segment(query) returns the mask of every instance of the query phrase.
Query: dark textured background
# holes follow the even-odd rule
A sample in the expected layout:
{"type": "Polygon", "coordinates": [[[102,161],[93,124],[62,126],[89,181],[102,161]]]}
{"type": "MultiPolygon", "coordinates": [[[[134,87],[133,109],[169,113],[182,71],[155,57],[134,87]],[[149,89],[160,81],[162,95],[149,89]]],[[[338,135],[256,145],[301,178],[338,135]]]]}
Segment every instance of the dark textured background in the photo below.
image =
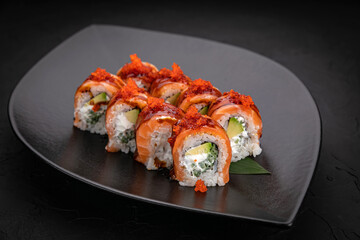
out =
{"type": "Polygon", "coordinates": [[[144,239],[149,238],[193,239],[224,238],[236,233],[237,238],[272,239],[360,239],[360,90],[360,27],[359,8],[351,5],[327,5],[299,4],[291,6],[258,4],[233,6],[229,4],[190,3],[150,3],[128,2],[123,4],[105,3],[91,3],[74,5],[42,4],[15,4],[2,6],[0,12],[1,25],[0,42],[0,105],[0,239],[144,239]],[[314,177],[293,226],[289,228],[171,209],[121,197],[92,187],[69,177],[48,166],[23,145],[12,132],[7,115],[7,104],[12,90],[25,73],[40,59],[60,43],[76,32],[93,23],[121,25],[177,33],[210,39],[243,47],[273,59],[286,67],[301,79],[310,91],[318,105],[323,125],[321,154],[314,177]]]}

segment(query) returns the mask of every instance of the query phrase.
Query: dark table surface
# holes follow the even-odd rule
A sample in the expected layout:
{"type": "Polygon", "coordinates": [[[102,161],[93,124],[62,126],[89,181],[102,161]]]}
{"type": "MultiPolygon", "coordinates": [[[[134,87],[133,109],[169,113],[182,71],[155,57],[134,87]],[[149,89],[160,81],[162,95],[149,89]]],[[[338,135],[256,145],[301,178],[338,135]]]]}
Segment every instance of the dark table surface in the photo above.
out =
{"type": "Polygon", "coordinates": [[[169,238],[176,239],[202,239],[232,237],[247,239],[360,239],[360,43],[360,28],[359,7],[348,5],[324,5],[302,4],[291,6],[253,4],[234,6],[220,2],[216,4],[200,3],[195,4],[179,3],[147,3],[129,2],[121,4],[95,3],[72,5],[59,5],[54,3],[29,5],[20,3],[1,7],[0,77],[1,81],[0,94],[0,239],[128,239],[169,238]],[[12,131],[7,114],[7,105],[11,92],[26,72],[53,48],[73,34],[93,23],[120,25],[195,36],[239,46],[261,54],[283,65],[300,78],[310,91],[318,105],[322,121],[322,146],[316,171],[293,226],[285,227],[184,211],[151,204],[115,195],[88,185],[59,172],[41,160],[21,143],[12,131]]]}

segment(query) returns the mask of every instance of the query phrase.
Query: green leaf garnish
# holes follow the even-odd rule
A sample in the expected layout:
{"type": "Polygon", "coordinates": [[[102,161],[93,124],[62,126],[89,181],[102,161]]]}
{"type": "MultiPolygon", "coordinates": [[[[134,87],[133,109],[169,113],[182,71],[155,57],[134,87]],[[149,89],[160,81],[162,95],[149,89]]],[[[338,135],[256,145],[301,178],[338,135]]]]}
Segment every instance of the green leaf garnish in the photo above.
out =
{"type": "Polygon", "coordinates": [[[229,173],[234,174],[271,174],[270,172],[265,169],[254,160],[252,158],[248,157],[245,158],[236,162],[232,162],[230,165],[230,168],[229,173]]]}

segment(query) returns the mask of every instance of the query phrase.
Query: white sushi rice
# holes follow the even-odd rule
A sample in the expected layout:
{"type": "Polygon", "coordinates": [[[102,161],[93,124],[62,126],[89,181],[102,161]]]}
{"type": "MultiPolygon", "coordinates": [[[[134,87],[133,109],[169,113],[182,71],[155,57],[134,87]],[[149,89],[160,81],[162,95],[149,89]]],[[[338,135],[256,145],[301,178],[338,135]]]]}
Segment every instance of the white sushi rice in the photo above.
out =
{"type": "Polygon", "coordinates": [[[109,120],[109,125],[113,128],[115,132],[113,137],[109,138],[109,142],[108,145],[116,148],[125,153],[128,153],[129,151],[134,152],[136,148],[136,144],[135,135],[134,133],[134,138],[131,139],[126,142],[123,141],[122,138],[126,132],[135,131],[135,124],[129,121],[125,115],[126,112],[134,109],[134,108],[128,105],[124,104],[116,104],[116,105],[110,108],[113,113],[114,118],[109,120]]]}
{"type": "Polygon", "coordinates": [[[236,115],[226,114],[218,120],[218,123],[223,126],[224,129],[227,130],[230,118],[235,117],[239,122],[243,122],[244,131],[238,135],[235,136],[230,139],[232,150],[232,162],[238,161],[248,156],[255,156],[259,155],[262,151],[259,141],[256,134],[258,130],[254,125],[247,115],[242,115],[238,114],[236,115]]]}
{"type": "Polygon", "coordinates": [[[199,179],[203,180],[206,186],[214,186],[218,185],[221,186],[225,185],[224,178],[223,174],[221,173],[226,163],[226,160],[229,154],[226,150],[226,144],[225,140],[220,139],[210,134],[204,133],[200,133],[202,134],[191,135],[187,137],[184,144],[182,148],[178,150],[180,158],[180,166],[184,167],[186,176],[184,180],[179,182],[180,185],[185,186],[195,186],[197,180],[199,179]],[[191,162],[191,159],[185,157],[185,153],[191,148],[201,145],[206,142],[210,142],[216,144],[218,148],[218,157],[212,169],[209,169],[202,173],[197,177],[191,174],[192,169],[188,166],[190,166],[189,159],[191,162]]]}
{"type": "Polygon", "coordinates": [[[173,164],[172,149],[167,139],[171,136],[172,130],[171,126],[165,125],[160,125],[160,127],[154,131],[151,135],[151,146],[153,146],[152,154],[150,155],[148,160],[145,165],[148,170],[154,170],[158,169],[158,168],[155,163],[155,159],[157,159],[163,162],[165,162],[165,167],[167,168],[171,168],[173,164]]]}
{"type": "MultiPolygon", "coordinates": [[[[83,93],[78,100],[77,108],[75,109],[74,116],[77,112],[80,121],[75,125],[75,126],[84,131],[90,131],[91,133],[95,133],[103,135],[106,134],[105,121],[105,115],[107,107],[107,105],[103,104],[99,108],[95,113],[92,109],[94,105],[86,104],[91,98],[91,94],[89,93],[83,93]],[[100,116],[96,122],[91,122],[90,119],[95,115],[100,116]]],[[[94,96],[95,96],[101,93],[101,92],[100,88],[99,91],[94,91],[93,97],[94,96]]],[[[109,100],[109,98],[107,95],[107,100],[109,100]]]]}
{"type": "Polygon", "coordinates": [[[199,112],[202,108],[203,108],[209,105],[206,103],[196,103],[198,104],[194,104],[194,105],[199,112]]]}
{"type": "Polygon", "coordinates": [[[149,90],[149,86],[143,84],[143,83],[144,82],[139,79],[134,78],[133,80],[134,80],[136,84],[139,88],[144,88],[147,92],[149,90]]]}
{"type": "MultiPolygon", "coordinates": [[[[195,171],[202,171],[202,166],[201,168],[200,163],[204,162],[208,158],[208,154],[206,153],[200,153],[202,154],[197,154],[191,155],[193,154],[185,155],[184,160],[184,165],[188,172],[195,171]]],[[[214,167],[208,170],[209,171],[215,171],[216,166],[214,163],[214,167]]]]}

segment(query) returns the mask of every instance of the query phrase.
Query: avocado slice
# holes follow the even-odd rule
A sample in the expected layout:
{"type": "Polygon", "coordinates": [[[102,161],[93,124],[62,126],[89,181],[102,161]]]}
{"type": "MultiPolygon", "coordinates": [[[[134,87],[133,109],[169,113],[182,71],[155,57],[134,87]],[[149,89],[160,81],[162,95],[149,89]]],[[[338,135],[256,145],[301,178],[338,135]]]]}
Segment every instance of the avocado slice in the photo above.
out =
{"type": "Polygon", "coordinates": [[[196,147],[194,147],[189,150],[185,153],[185,156],[190,155],[196,155],[206,153],[210,153],[213,144],[209,142],[207,142],[205,143],[200,145],[196,147]]]}
{"type": "Polygon", "coordinates": [[[192,148],[184,154],[186,155],[184,156],[195,155],[206,154],[206,159],[203,160],[199,162],[195,163],[195,160],[194,161],[191,165],[192,170],[191,170],[193,175],[197,177],[198,177],[204,172],[214,167],[219,153],[217,145],[213,143],[208,142],[203,144],[196,147],[192,148]]]}
{"type": "Polygon", "coordinates": [[[126,118],[130,121],[129,122],[133,123],[135,124],[137,120],[138,116],[138,115],[140,112],[140,110],[138,109],[135,109],[131,110],[125,113],[126,118]]]}
{"type": "Polygon", "coordinates": [[[106,102],[107,102],[107,96],[105,92],[101,93],[94,97],[88,102],[86,103],[89,104],[94,105],[99,103],[106,102]]]}
{"type": "Polygon", "coordinates": [[[200,114],[205,115],[208,113],[208,108],[210,107],[206,106],[204,107],[200,110],[199,111],[200,114]]]}
{"type": "Polygon", "coordinates": [[[177,93],[172,96],[168,98],[167,97],[167,102],[173,105],[175,105],[178,98],[180,94],[180,93],[181,92],[177,93]]]}
{"type": "Polygon", "coordinates": [[[227,130],[227,134],[229,138],[231,138],[235,136],[240,134],[240,133],[244,131],[244,129],[242,123],[243,122],[238,121],[235,117],[231,117],[233,118],[230,118],[227,130]]]}

